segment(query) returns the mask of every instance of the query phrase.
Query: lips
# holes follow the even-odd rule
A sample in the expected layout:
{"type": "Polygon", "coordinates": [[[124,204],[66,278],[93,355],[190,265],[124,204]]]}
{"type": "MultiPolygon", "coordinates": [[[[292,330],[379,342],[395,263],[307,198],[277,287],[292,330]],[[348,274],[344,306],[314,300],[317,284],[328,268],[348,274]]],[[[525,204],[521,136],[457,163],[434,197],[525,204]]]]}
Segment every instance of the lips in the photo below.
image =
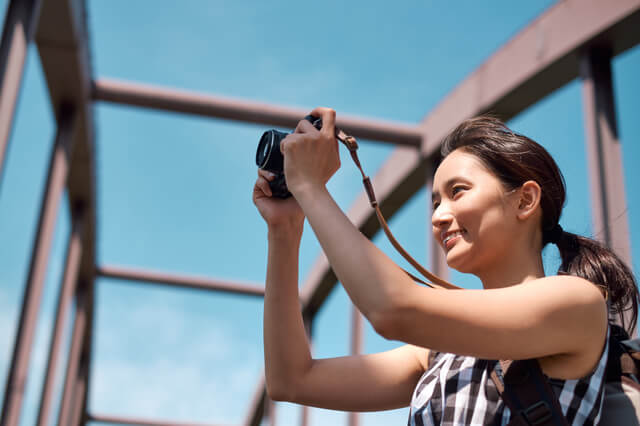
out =
{"type": "Polygon", "coordinates": [[[457,230],[455,231],[449,231],[441,233],[441,239],[443,246],[447,249],[449,249],[454,243],[457,238],[462,237],[462,235],[466,232],[462,230],[457,230]]]}

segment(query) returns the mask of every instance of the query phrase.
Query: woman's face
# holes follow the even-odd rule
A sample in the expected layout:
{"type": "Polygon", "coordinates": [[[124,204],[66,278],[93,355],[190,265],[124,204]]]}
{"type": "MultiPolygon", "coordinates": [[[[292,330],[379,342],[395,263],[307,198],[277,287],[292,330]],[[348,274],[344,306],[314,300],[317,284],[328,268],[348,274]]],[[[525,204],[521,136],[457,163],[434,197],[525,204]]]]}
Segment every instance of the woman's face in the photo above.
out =
{"type": "Polygon", "coordinates": [[[438,168],[434,177],[432,198],[433,202],[432,224],[434,237],[445,251],[448,265],[462,272],[480,274],[498,262],[504,262],[505,256],[509,253],[517,223],[517,219],[514,209],[514,191],[507,192],[502,183],[482,163],[477,157],[458,149],[447,156],[438,168]]]}

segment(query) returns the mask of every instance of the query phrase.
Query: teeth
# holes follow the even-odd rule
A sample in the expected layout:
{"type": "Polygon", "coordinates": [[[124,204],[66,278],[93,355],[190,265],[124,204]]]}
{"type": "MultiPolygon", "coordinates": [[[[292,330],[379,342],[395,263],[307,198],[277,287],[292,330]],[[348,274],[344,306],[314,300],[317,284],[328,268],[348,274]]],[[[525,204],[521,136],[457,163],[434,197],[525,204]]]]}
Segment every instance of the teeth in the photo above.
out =
{"type": "Polygon", "coordinates": [[[448,235],[447,236],[443,241],[443,244],[446,244],[450,239],[455,237],[458,236],[462,235],[462,231],[457,231],[453,233],[448,235]]]}

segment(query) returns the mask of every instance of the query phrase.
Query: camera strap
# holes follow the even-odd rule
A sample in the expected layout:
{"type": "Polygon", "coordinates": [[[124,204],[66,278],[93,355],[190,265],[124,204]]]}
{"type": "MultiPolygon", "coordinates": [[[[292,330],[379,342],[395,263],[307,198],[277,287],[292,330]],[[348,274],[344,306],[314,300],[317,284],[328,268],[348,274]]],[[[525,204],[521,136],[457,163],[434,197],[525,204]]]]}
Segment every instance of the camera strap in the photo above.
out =
{"type": "Polygon", "coordinates": [[[381,227],[389,240],[394,247],[406,260],[430,282],[426,282],[405,270],[406,273],[415,281],[433,288],[456,289],[460,289],[460,287],[454,285],[430,272],[414,259],[400,244],[395,238],[391,232],[383,216],[377,201],[370,178],[365,174],[362,167],[357,154],[358,145],[356,139],[352,136],[347,134],[340,129],[336,129],[336,138],[342,142],[347,147],[354,162],[362,175],[364,187],[370,202],[371,207],[375,210],[378,221],[381,227]]]}

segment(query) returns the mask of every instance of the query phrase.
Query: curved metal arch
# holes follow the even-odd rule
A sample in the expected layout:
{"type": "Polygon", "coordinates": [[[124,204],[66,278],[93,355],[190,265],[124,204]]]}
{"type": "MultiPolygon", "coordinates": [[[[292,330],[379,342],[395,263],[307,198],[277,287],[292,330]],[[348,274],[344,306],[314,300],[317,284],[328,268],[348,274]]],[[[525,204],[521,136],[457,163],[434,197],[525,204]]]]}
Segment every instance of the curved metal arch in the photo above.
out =
{"type": "MultiPolygon", "coordinates": [[[[390,217],[426,184],[428,172],[438,154],[442,140],[460,121],[489,111],[507,120],[579,76],[581,54],[592,46],[606,46],[616,55],[640,43],[640,0],[625,0],[613,3],[594,0],[565,0],[550,8],[514,37],[476,69],[424,118],[420,125],[424,134],[421,151],[397,147],[372,181],[385,216],[390,217]]],[[[322,304],[336,283],[336,278],[323,254],[314,263],[303,287],[302,300],[307,314],[313,315],[322,304]]],[[[379,229],[374,212],[370,207],[367,196],[362,192],[348,212],[349,219],[370,239],[379,229]]]]}

